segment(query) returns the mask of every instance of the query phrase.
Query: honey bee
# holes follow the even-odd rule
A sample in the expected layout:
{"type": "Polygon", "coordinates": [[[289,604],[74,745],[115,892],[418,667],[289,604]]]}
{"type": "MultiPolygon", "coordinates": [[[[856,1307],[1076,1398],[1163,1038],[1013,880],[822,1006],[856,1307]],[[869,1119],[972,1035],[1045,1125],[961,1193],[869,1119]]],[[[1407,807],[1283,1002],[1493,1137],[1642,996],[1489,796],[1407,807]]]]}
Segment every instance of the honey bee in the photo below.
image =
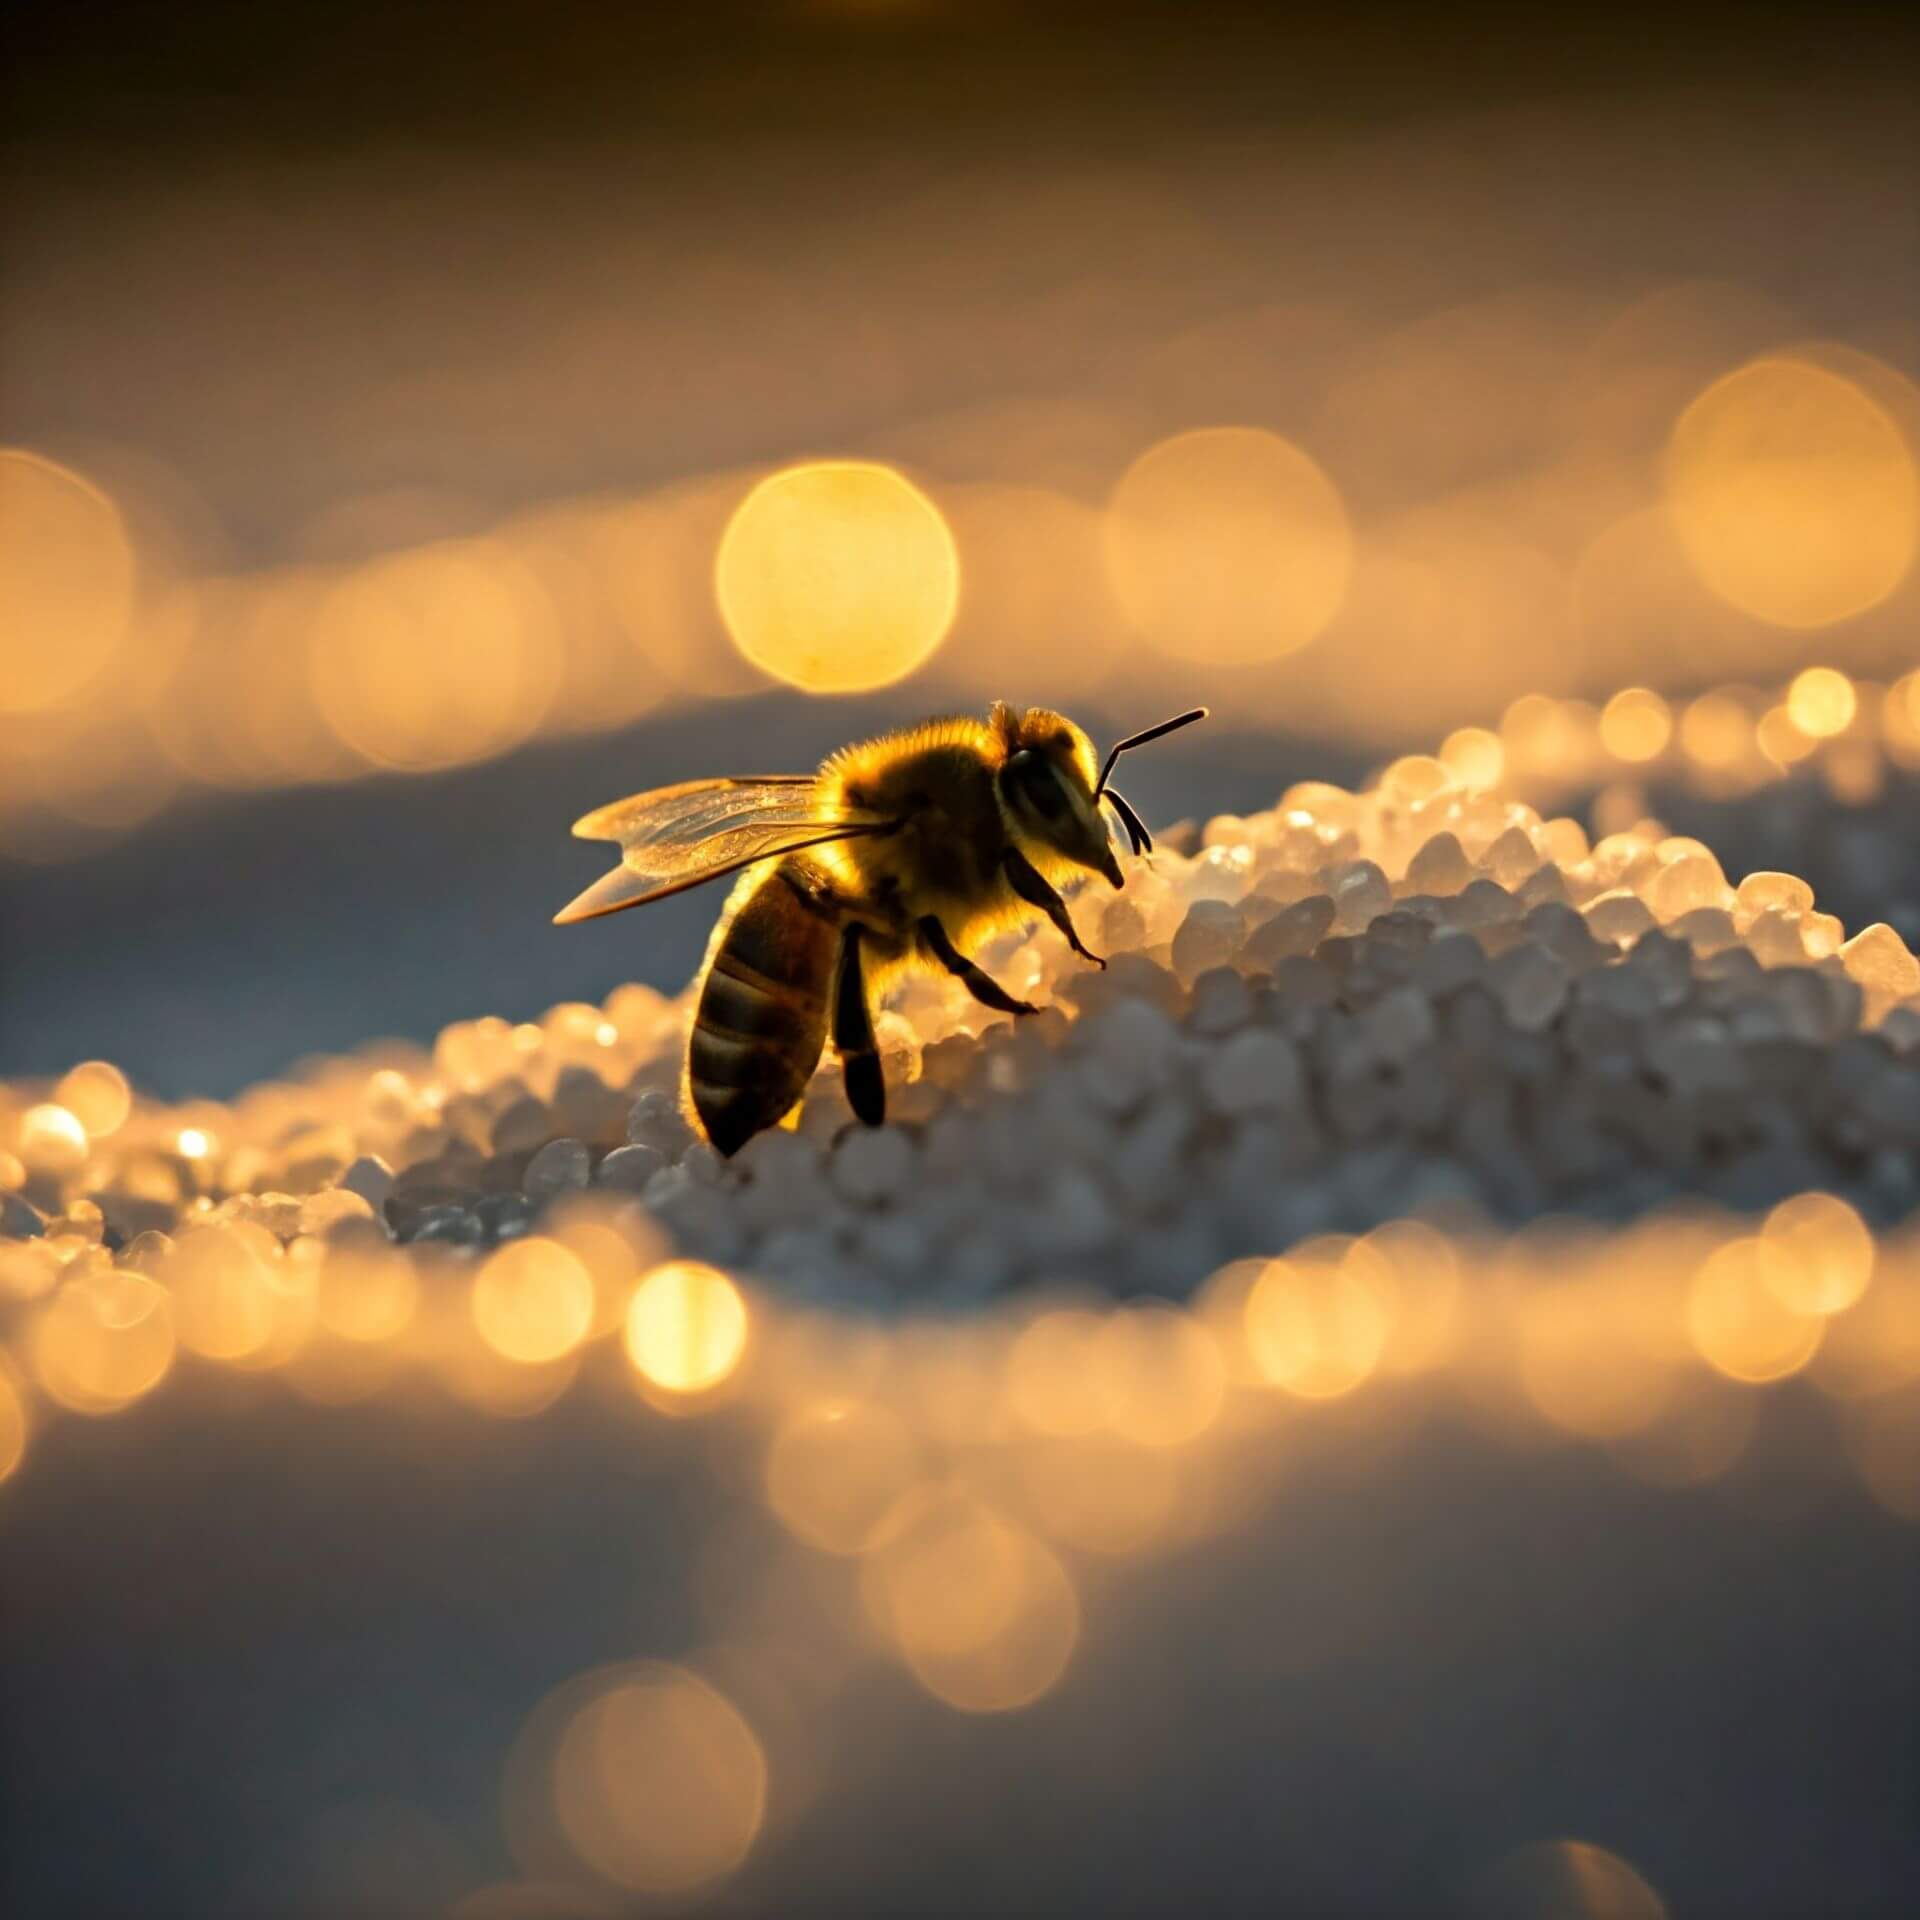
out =
{"type": "Polygon", "coordinates": [[[1038,910],[1060,930],[1075,953],[1104,968],[1080,938],[1057,886],[1092,872],[1124,886],[1100,801],[1113,807],[1137,854],[1153,847],[1139,815],[1108,782],[1118,756],[1206,716],[1198,707],[1118,742],[1098,768],[1087,734],[1059,712],[995,703],[986,718],[943,718],[840,750],[813,775],[722,777],[660,788],[596,809],[574,824],[575,836],[619,843],[623,861],[554,917],[564,925],[645,904],[733,873],[741,874],[708,949],[683,1075],[684,1102],[715,1149],[729,1157],[799,1102],[831,1030],[854,1115],[872,1127],[884,1121],[886,1095],[871,1013],[871,998],[908,969],[936,967],[956,976],[983,1005],[1019,1016],[1038,1010],[1011,995],[964,953],[981,938],[1038,910]]]}

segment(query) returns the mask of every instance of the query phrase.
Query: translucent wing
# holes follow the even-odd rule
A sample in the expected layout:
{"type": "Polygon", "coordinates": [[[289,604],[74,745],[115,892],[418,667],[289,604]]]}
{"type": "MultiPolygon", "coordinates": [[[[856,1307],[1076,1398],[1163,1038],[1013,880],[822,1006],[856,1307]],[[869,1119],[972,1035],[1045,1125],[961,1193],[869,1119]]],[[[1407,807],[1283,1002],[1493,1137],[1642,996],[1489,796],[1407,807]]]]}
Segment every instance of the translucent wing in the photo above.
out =
{"type": "Polygon", "coordinates": [[[649,791],[592,811],[573,825],[576,837],[620,843],[623,863],[578,896],[555,917],[555,924],[569,924],[659,899],[766,860],[812,846],[889,831],[898,823],[873,813],[824,802],[813,775],[712,778],[649,791]]]}

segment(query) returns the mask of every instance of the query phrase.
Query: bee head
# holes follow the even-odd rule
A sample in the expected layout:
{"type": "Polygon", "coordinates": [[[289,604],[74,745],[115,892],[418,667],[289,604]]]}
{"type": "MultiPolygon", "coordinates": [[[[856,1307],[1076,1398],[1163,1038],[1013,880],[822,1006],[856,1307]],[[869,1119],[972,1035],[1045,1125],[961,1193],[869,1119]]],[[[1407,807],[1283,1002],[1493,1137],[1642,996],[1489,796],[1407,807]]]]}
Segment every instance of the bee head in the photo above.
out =
{"type": "Polygon", "coordinates": [[[1065,717],[1046,709],[1031,708],[1018,715],[1001,705],[994,714],[1008,752],[998,777],[1003,804],[1017,833],[1045,853],[1104,876],[1116,888],[1123,886],[1123,877],[1095,791],[1093,749],[1084,732],[1065,717]]]}

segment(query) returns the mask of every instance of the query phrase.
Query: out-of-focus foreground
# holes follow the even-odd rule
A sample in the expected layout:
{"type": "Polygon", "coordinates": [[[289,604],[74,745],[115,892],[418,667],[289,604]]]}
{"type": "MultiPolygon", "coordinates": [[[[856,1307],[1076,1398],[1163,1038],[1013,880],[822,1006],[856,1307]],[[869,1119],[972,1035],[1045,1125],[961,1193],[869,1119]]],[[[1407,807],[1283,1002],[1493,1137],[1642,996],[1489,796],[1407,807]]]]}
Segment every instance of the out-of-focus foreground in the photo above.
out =
{"type": "Polygon", "coordinates": [[[199,26],[106,7],[10,26],[0,277],[0,1518],[9,1576],[0,1688],[0,1901],[12,1913],[606,1915],[636,1911],[1400,1911],[1522,1916],[1909,1911],[1917,1891],[1911,1608],[1920,1568],[1920,871],[1906,826],[1920,766],[1920,408],[1909,32],[1862,15],[1508,24],[1232,8],[794,5],[519,13],[211,7],[199,26]],[[1075,915],[1112,969],[1084,970],[1049,929],[987,958],[1047,1011],[1017,1031],[944,986],[914,986],[880,1022],[896,1124],[853,1133],[831,1063],[798,1119],[723,1169],[673,1107],[685,1000],[717,896],[558,934],[546,917],[596,870],[565,826],[615,793],[716,771],[789,771],[898,718],[997,698],[1058,703],[1106,738],[1203,699],[1216,720],[1143,756],[1126,784],[1152,822],[1204,821],[1075,915]]]}

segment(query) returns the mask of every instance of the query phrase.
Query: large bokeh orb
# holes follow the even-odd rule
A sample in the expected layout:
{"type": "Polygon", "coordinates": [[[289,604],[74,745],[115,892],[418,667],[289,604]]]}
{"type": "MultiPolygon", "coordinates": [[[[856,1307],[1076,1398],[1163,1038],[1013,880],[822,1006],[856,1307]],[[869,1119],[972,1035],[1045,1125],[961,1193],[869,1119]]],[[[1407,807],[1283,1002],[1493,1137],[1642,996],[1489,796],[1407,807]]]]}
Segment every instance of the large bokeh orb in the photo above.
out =
{"type": "Polygon", "coordinates": [[[919,667],[945,639],[958,605],[959,563],[954,540],[938,508],[900,473],[882,464],[830,460],[786,468],[758,484],[736,509],[720,541],[714,573],[718,602],[729,633],[746,658],[773,676],[812,693],[851,693],[891,684],[919,667]]]}

